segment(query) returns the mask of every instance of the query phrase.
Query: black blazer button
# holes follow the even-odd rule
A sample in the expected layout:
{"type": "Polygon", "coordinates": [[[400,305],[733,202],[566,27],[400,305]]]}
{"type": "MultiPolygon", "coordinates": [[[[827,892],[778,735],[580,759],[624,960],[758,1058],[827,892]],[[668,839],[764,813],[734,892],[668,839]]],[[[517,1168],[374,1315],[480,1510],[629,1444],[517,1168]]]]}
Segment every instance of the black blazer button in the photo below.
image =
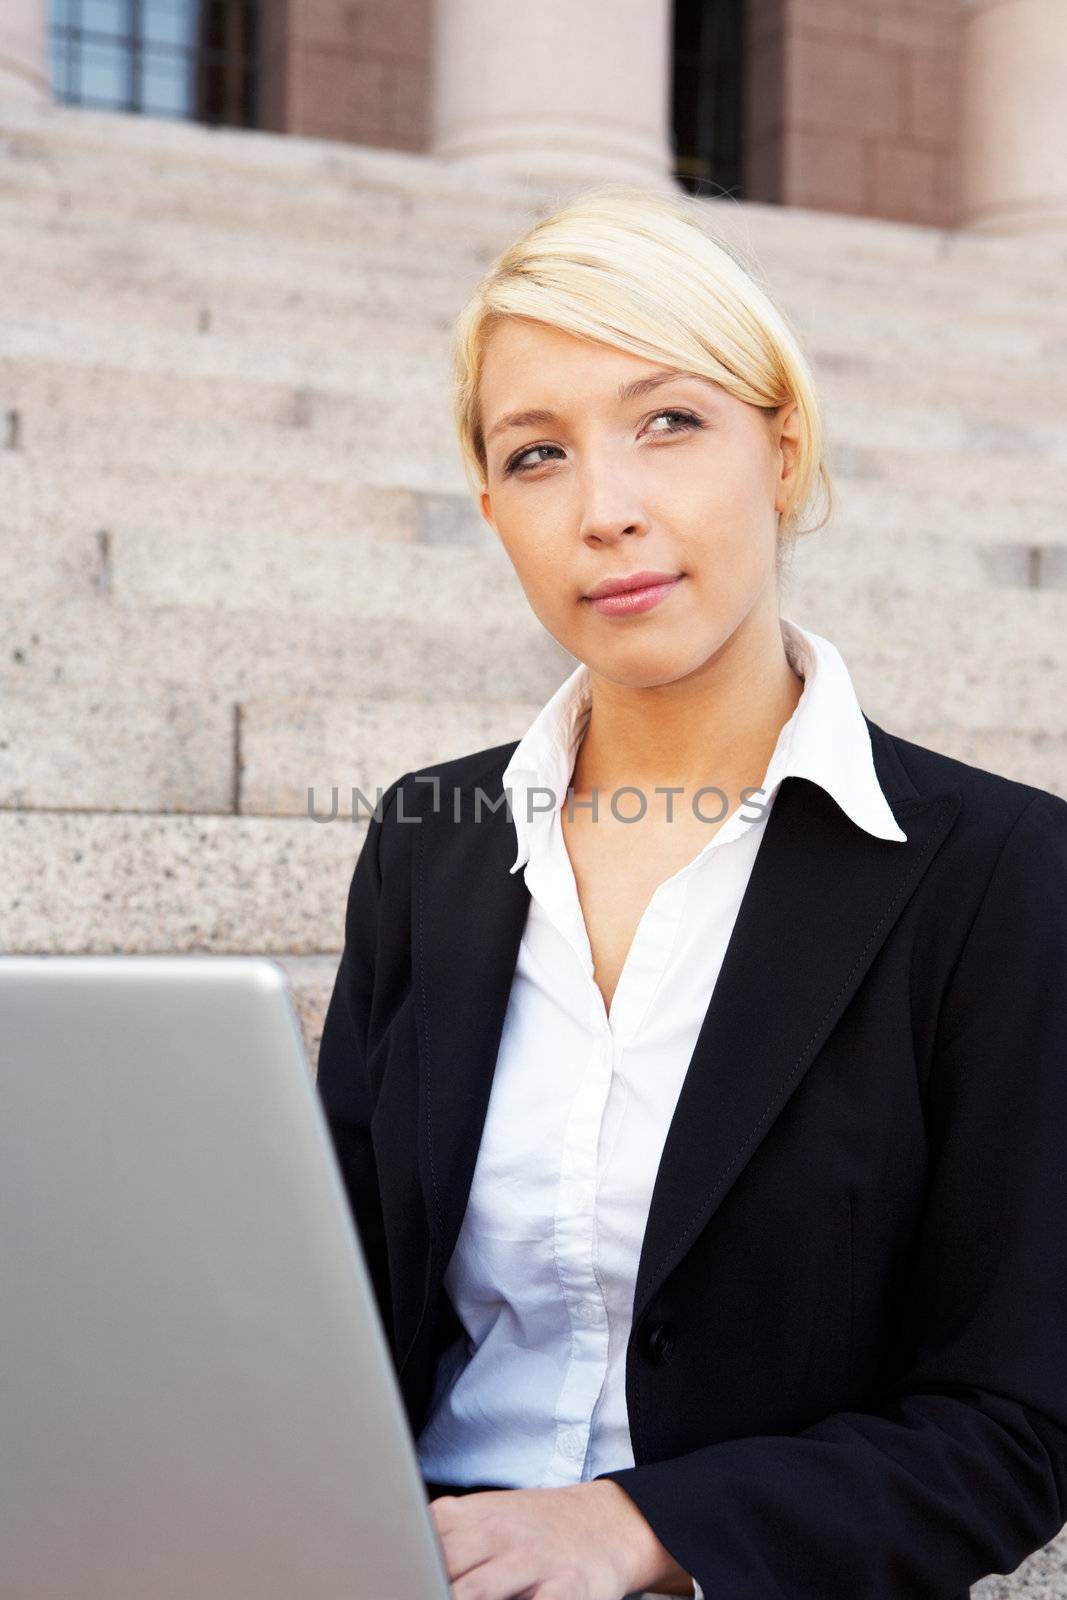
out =
{"type": "Polygon", "coordinates": [[[673,1336],[670,1324],[666,1323],[657,1323],[648,1332],[645,1343],[646,1352],[650,1360],[658,1365],[663,1363],[668,1359],[673,1343],[673,1336]]]}

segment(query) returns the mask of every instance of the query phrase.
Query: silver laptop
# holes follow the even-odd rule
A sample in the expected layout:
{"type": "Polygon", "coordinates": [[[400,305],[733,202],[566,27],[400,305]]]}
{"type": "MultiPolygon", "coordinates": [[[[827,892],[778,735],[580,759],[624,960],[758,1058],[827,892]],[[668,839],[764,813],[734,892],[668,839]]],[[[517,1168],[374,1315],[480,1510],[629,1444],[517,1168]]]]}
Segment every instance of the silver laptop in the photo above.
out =
{"type": "Polygon", "coordinates": [[[0,957],[0,1594],[7,1600],[422,1600],[449,1600],[451,1593],[380,1319],[281,967],[266,959],[231,957],[41,957],[0,957]]]}

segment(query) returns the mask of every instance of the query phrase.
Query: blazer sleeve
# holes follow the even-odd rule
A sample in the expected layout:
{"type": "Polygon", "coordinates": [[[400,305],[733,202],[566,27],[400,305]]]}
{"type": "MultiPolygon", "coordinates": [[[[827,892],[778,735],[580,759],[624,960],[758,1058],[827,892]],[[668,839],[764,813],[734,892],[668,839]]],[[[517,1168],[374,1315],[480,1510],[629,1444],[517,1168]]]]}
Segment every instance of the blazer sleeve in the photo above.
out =
{"type": "Polygon", "coordinates": [[[373,1097],[367,1062],[368,1031],[374,987],[381,887],[380,835],[406,774],[389,786],[372,815],[351,878],[346,907],[344,946],[323,1025],[317,1068],[317,1089],[386,1333],[392,1344],[393,1322],[384,1227],[376,1165],[370,1132],[373,1097]]]}
{"type": "Polygon", "coordinates": [[[1019,813],[1000,850],[983,897],[942,995],[929,1079],[930,1184],[904,1294],[898,1372],[869,1410],[838,1410],[795,1435],[742,1436],[673,1459],[603,1473],[628,1492],[668,1550],[715,1600],[903,1600],[950,1600],[986,1574],[1006,1573],[1057,1536],[1067,1520],[1067,802],[1041,790],[1019,813]]]}

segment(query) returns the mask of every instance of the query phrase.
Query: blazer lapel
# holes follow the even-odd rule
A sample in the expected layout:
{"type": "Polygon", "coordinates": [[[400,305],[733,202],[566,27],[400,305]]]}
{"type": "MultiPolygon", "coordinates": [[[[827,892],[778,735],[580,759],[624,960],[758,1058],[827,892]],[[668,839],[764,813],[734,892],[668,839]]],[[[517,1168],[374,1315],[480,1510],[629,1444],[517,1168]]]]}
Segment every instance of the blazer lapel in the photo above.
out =
{"type": "MultiPolygon", "coordinates": [[[[752,873],[668,1132],[650,1205],[635,1291],[634,1322],[715,1211],[797,1086],[856,989],[955,819],[961,802],[956,792],[921,797],[908,779],[887,735],[868,719],[879,780],[909,840],[879,840],[855,825],[820,786],[794,776],[784,779],[767,822],[752,873]]],[[[495,813],[484,802],[476,822],[473,789],[459,791],[460,814],[425,814],[416,835],[413,936],[420,1084],[419,1162],[434,1251],[423,1311],[452,1254],[465,1212],[529,901],[523,873],[510,874],[517,839],[503,803],[495,813]]],[[[479,792],[495,802],[510,746],[479,792]]]]}
{"type": "Polygon", "coordinates": [[[487,780],[477,786],[456,789],[447,807],[424,815],[416,834],[413,892],[413,981],[415,985],[420,1087],[419,1163],[434,1259],[427,1281],[427,1301],[448,1264],[466,1209],[530,896],[522,873],[510,874],[516,851],[516,833],[503,803],[502,774],[513,745],[487,780]],[[475,815],[475,800],[480,794],[489,798],[475,815]],[[489,809],[500,796],[499,810],[489,809]]]}
{"type": "Polygon", "coordinates": [[[891,807],[908,836],[907,843],[878,839],[856,826],[821,787],[802,778],[786,777],[776,797],[668,1132],[653,1192],[635,1288],[634,1322],[706,1225],[802,1079],[860,983],[951,826],[962,801],[955,793],[896,801],[891,807]]]}

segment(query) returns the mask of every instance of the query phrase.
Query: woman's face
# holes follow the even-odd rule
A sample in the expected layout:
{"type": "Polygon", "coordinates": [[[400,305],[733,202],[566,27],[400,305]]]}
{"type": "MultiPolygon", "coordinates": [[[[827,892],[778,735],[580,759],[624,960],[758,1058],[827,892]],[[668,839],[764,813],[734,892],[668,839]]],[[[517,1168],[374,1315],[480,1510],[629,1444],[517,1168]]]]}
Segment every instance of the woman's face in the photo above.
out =
{"type": "Polygon", "coordinates": [[[788,404],[776,415],[748,405],[703,378],[674,375],[661,382],[662,365],[524,318],[498,321],[488,337],[479,396],[487,451],[487,487],[481,498],[483,515],[495,527],[538,620],[570,653],[610,681],[638,687],[670,682],[702,668],[748,619],[777,625],[776,514],[786,506],[796,462],[796,407],[788,404]],[[594,586],[647,571],[670,580],[647,610],[599,610],[588,597],[594,586]]]}

